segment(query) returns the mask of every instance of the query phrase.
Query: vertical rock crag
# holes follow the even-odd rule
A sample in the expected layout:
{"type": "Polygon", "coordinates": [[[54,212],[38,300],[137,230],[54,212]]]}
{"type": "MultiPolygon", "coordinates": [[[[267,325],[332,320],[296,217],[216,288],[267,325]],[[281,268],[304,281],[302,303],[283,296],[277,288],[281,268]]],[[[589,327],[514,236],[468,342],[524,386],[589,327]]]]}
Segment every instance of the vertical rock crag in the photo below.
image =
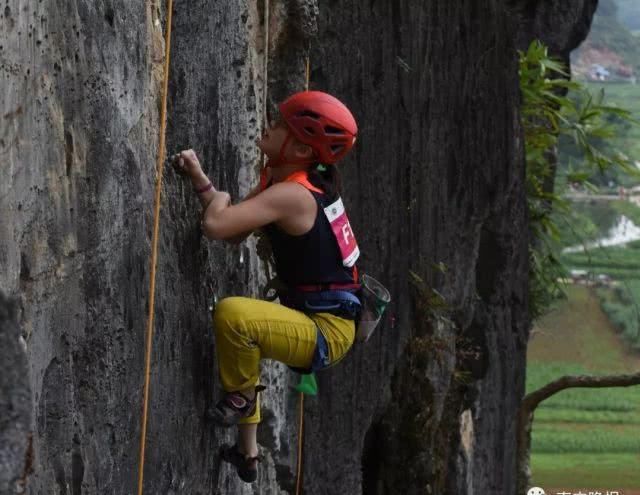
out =
{"type": "Polygon", "coordinates": [[[27,358],[17,322],[16,302],[9,300],[0,290],[0,494],[22,491],[32,467],[32,448],[30,431],[32,412],[27,358]]]}
{"type": "MultiPolygon", "coordinates": [[[[304,486],[308,494],[514,494],[514,417],[523,392],[527,333],[527,222],[516,50],[535,35],[558,41],[554,49],[563,55],[585,34],[595,2],[576,2],[573,11],[560,2],[340,1],[272,0],[270,12],[269,106],[304,83],[304,53],[310,48],[312,87],[333,92],[351,106],[361,126],[356,152],[344,162],[345,198],[363,253],[362,268],[389,285],[394,299],[383,326],[368,344],[356,347],[341,365],[320,375],[320,396],[307,401],[304,486]]],[[[165,11],[160,2],[70,0],[61,4],[8,0],[0,8],[0,150],[5,158],[0,174],[0,288],[19,299],[19,323],[26,346],[33,419],[21,416],[33,434],[34,471],[28,479],[28,493],[133,494],[136,480],[154,178],[165,11]]],[[[231,435],[206,423],[205,410],[219,394],[209,308],[215,295],[259,295],[265,273],[251,239],[238,247],[204,241],[199,231],[198,205],[187,184],[168,170],[164,181],[160,255],[145,484],[146,493],[292,493],[294,485],[296,428],[295,376],[279,364],[265,363],[263,377],[268,385],[260,440],[267,454],[257,486],[242,485],[230,469],[219,464],[217,450],[231,435]]],[[[196,148],[213,182],[237,199],[255,182],[258,155],[254,143],[263,120],[264,2],[176,2],[169,107],[168,149],[196,148]]]]}

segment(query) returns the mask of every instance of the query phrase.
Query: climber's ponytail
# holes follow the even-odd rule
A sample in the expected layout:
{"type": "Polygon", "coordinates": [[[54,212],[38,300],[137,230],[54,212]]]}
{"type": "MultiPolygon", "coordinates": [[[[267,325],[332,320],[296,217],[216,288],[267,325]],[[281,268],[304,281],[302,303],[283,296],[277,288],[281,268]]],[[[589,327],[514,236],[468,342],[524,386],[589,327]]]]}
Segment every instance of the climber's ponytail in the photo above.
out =
{"type": "Polygon", "coordinates": [[[341,195],[342,185],[342,180],[338,168],[334,165],[326,165],[318,164],[310,167],[308,171],[308,180],[315,186],[323,190],[330,201],[338,198],[337,197],[341,195]]]}

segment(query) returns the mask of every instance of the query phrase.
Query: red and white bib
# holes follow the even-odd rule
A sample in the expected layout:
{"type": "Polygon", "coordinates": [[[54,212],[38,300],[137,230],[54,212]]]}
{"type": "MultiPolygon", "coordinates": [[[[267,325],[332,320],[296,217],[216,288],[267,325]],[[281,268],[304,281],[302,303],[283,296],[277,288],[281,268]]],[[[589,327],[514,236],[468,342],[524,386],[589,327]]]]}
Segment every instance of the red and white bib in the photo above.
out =
{"type": "MultiPolygon", "coordinates": [[[[343,266],[348,267],[353,267],[360,254],[359,248],[351,227],[341,198],[338,198],[335,202],[324,208],[324,213],[328,220],[340,250],[343,266]]],[[[284,182],[297,182],[312,191],[319,193],[324,194],[322,190],[314,186],[308,179],[308,175],[306,171],[297,171],[286,178],[284,182]]],[[[261,189],[267,188],[265,168],[261,176],[261,189]]]]}
{"type": "Polygon", "coordinates": [[[334,203],[324,208],[324,212],[331,226],[334,235],[338,244],[341,254],[344,267],[352,267],[358,258],[360,253],[355,237],[352,230],[341,198],[338,198],[334,203]]]}

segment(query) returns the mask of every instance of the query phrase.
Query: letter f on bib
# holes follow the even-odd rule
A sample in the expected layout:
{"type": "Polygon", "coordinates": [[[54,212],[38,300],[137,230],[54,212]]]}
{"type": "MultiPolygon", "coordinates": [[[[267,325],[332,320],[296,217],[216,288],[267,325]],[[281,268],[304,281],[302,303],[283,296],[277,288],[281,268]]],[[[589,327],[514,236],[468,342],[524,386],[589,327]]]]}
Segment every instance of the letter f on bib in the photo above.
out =
{"type": "Polygon", "coordinates": [[[345,223],[342,227],[342,231],[343,237],[345,244],[349,245],[349,237],[353,237],[353,236],[349,223],[345,223]]]}

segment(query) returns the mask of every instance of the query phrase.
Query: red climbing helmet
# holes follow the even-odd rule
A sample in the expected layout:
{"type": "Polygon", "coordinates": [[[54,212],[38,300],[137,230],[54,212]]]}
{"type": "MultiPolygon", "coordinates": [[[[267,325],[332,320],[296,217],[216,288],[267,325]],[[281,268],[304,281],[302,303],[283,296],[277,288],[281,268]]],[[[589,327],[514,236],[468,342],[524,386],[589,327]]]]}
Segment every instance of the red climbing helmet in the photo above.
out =
{"type": "Polygon", "coordinates": [[[318,91],[304,91],[292,95],[279,105],[280,114],[293,134],[299,141],[312,147],[316,151],[318,162],[326,164],[334,164],[346,155],[353,146],[357,133],[357,125],[353,116],[346,106],[336,98],[326,93],[318,91]]]}

